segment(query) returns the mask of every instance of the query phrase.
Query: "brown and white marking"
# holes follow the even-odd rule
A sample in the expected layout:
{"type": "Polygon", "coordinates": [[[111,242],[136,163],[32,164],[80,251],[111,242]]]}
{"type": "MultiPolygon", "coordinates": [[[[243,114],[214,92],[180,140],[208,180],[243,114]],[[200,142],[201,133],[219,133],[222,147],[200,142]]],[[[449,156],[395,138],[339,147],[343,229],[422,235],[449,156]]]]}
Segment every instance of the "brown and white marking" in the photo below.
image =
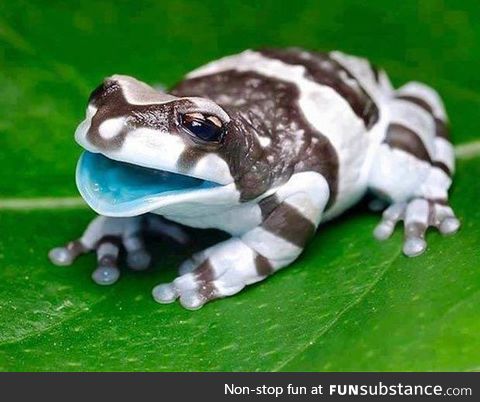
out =
{"type": "Polygon", "coordinates": [[[450,234],[456,232],[460,225],[448,203],[448,190],[452,183],[451,176],[454,170],[454,154],[452,145],[447,140],[447,123],[444,107],[436,92],[420,83],[409,83],[398,90],[390,103],[392,113],[391,122],[387,130],[385,140],[378,153],[376,164],[379,168],[372,172],[370,181],[373,189],[387,195],[394,203],[384,212],[382,221],[375,230],[375,236],[379,239],[388,238],[392,233],[396,223],[400,220],[405,220],[405,236],[404,253],[409,256],[419,255],[425,251],[427,245],[424,239],[426,230],[430,226],[436,227],[442,234],[450,234]],[[393,171],[397,180],[391,181],[393,171]]]}
{"type": "MultiPolygon", "coordinates": [[[[384,73],[367,61],[338,52],[318,53],[294,49],[279,50],[249,51],[212,62],[192,72],[168,94],[155,92],[152,88],[129,77],[114,76],[92,94],[86,119],[77,130],[76,139],[87,149],[120,161],[209,180],[221,185],[206,191],[193,191],[173,196],[159,196],[144,203],[131,213],[137,215],[154,212],[177,222],[200,228],[219,228],[230,233],[232,238],[194,255],[180,267],[180,276],[171,283],[157,286],[152,292],[156,300],[164,304],[178,299],[186,308],[195,309],[212,299],[228,296],[288,265],[298,257],[320,222],[337,215],[358,201],[369,188],[390,204],[374,233],[379,240],[389,237],[400,220],[405,222],[404,253],[409,256],[419,255],[426,249],[425,232],[431,225],[444,234],[454,233],[460,225],[448,203],[448,192],[454,167],[453,150],[449,142],[445,110],[437,93],[423,84],[410,83],[395,91],[384,73]],[[209,120],[219,140],[206,145],[185,135],[181,121],[209,120]]],[[[101,270],[93,276],[115,278],[119,247],[126,247],[129,256],[143,249],[142,239],[132,229],[139,218],[111,218],[96,219],[81,239],[53,252],[50,257],[57,263],[69,263],[80,253],[96,249],[101,270]]],[[[179,236],[169,225],[162,229],[179,236]]]]}
{"type": "Polygon", "coordinates": [[[171,283],[159,285],[153,289],[153,296],[159,303],[170,303],[178,298],[184,307],[190,309],[197,309],[210,300],[225,297],[238,292],[246,286],[259,281],[295,260],[299,256],[309,239],[314,233],[321,219],[322,213],[328,201],[329,195],[328,184],[320,174],[311,172],[297,173],[272,196],[260,203],[263,216],[259,225],[240,236],[232,238],[207,249],[195,255],[180,267],[180,276],[171,283]]]}

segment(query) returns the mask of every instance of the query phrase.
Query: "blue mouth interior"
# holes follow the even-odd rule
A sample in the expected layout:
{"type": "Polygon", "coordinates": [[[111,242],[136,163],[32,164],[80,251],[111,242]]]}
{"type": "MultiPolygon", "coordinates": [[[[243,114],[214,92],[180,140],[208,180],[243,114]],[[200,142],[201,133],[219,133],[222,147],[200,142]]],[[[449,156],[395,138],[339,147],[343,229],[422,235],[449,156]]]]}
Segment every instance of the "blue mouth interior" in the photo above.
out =
{"type": "Polygon", "coordinates": [[[111,213],[119,214],[133,212],[144,204],[160,196],[173,195],[206,188],[210,188],[220,186],[213,182],[175,173],[143,167],[113,160],[106,157],[101,154],[85,151],[79,161],[77,171],[77,185],[81,194],[88,204],[98,212],[106,214],[111,213]]]}

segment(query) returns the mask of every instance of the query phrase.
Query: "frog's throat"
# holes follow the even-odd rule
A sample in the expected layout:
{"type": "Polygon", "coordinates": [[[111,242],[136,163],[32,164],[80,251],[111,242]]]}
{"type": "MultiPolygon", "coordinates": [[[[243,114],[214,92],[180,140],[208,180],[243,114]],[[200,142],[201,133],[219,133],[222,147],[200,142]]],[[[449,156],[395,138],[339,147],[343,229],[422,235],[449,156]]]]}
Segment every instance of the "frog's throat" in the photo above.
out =
{"type": "Polygon", "coordinates": [[[187,200],[193,198],[202,199],[202,193],[218,190],[225,186],[213,182],[177,173],[143,167],[124,162],[115,161],[101,154],[84,151],[77,165],[76,178],[77,186],[82,196],[90,207],[100,214],[110,216],[133,216],[152,211],[164,205],[187,200]]]}

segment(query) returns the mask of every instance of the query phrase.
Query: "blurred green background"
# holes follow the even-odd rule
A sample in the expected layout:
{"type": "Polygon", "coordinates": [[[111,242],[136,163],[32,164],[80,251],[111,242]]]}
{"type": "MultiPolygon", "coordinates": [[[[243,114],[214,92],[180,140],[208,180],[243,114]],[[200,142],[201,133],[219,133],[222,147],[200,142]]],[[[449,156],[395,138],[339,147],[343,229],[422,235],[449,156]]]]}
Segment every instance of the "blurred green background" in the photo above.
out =
{"type": "Polygon", "coordinates": [[[450,115],[455,144],[479,140],[478,113],[480,106],[480,8],[477,1],[388,1],[384,0],[356,1],[126,1],[96,2],[24,1],[0,1],[0,315],[0,370],[478,370],[480,366],[480,325],[478,310],[480,298],[479,249],[478,209],[474,206],[479,194],[479,158],[460,159],[452,202],[465,224],[460,234],[447,240],[431,232],[427,254],[414,260],[401,256],[401,235],[398,231],[392,241],[378,245],[370,234],[379,217],[360,209],[321,230],[301,259],[288,269],[233,298],[210,304],[198,312],[186,312],[176,305],[160,306],[151,301],[149,290],[157,283],[173,277],[175,267],[189,252],[159,245],[157,268],[143,274],[126,273],[117,285],[108,289],[94,286],[89,277],[94,264],[93,256],[84,257],[68,270],[51,266],[45,257],[49,248],[79,235],[93,214],[85,209],[22,209],[4,206],[7,199],[76,196],[73,173],[80,150],[72,139],[73,130],[82,117],[89,92],[106,76],[116,73],[129,74],[150,83],[173,84],[191,69],[210,60],[252,47],[299,46],[316,50],[338,49],[367,57],[387,70],[396,85],[413,79],[423,81],[440,90],[450,115]]]}

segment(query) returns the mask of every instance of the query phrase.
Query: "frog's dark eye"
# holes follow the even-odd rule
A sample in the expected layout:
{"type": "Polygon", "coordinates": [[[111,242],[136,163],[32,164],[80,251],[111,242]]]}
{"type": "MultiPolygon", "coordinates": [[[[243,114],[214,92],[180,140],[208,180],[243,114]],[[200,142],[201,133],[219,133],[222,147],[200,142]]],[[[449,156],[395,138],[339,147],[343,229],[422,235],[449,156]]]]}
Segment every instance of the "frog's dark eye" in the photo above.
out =
{"type": "Polygon", "coordinates": [[[204,141],[211,142],[218,142],[222,139],[224,132],[224,128],[220,120],[215,116],[206,116],[200,113],[187,113],[181,116],[181,123],[183,127],[196,137],[204,141]]]}

